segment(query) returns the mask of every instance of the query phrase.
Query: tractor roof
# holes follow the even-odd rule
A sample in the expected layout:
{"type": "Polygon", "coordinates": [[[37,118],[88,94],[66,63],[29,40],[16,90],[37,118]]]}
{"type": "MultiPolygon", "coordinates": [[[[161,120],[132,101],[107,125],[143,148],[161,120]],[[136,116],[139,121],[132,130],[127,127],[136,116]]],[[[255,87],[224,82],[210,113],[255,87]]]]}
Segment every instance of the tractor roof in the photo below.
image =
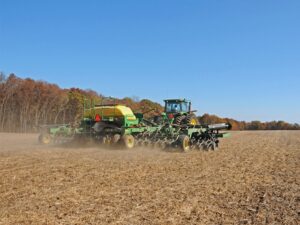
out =
{"type": "Polygon", "coordinates": [[[167,99],[163,101],[167,102],[192,102],[190,100],[184,99],[167,99]]]}

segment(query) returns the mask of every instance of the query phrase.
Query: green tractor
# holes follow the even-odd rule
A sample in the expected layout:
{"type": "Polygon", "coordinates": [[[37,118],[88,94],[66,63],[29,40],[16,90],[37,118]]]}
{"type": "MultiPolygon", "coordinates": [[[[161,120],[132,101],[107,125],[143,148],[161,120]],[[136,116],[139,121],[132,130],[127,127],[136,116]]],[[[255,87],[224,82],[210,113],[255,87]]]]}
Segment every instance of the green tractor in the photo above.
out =
{"type": "Polygon", "coordinates": [[[92,102],[89,104],[84,104],[83,118],[80,125],[73,126],[66,124],[41,126],[41,133],[38,140],[43,144],[68,142],[73,141],[80,144],[89,143],[89,141],[107,146],[122,146],[130,150],[135,146],[148,146],[162,149],[169,148],[179,148],[183,151],[187,151],[191,149],[202,150],[214,150],[218,147],[219,141],[218,139],[228,136],[228,133],[219,132],[222,130],[230,130],[232,125],[224,123],[220,124],[200,125],[195,114],[191,109],[191,102],[185,99],[169,99],[165,100],[165,109],[163,113],[156,118],[156,122],[151,119],[145,119],[143,113],[138,113],[134,114],[132,110],[124,105],[114,104],[103,104],[97,105],[92,102]]]}
{"type": "Polygon", "coordinates": [[[167,99],[163,101],[165,102],[165,104],[164,111],[161,116],[157,116],[153,119],[155,123],[159,124],[166,121],[172,124],[179,125],[196,125],[200,124],[195,114],[196,110],[192,110],[191,105],[191,101],[186,99],[167,99]]]}

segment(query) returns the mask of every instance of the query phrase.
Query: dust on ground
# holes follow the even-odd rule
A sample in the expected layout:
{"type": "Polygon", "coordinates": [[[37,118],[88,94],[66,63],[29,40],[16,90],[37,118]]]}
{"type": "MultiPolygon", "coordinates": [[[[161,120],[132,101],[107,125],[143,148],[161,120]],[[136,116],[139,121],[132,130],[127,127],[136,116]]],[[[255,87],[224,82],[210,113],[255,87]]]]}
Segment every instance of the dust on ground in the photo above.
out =
{"type": "Polygon", "coordinates": [[[171,153],[153,149],[115,150],[96,147],[75,147],[43,146],[37,143],[37,134],[12,134],[0,133],[0,224],[145,224],[299,224],[300,214],[300,131],[262,131],[260,132],[233,132],[232,137],[221,141],[221,147],[218,151],[210,152],[171,153]]]}

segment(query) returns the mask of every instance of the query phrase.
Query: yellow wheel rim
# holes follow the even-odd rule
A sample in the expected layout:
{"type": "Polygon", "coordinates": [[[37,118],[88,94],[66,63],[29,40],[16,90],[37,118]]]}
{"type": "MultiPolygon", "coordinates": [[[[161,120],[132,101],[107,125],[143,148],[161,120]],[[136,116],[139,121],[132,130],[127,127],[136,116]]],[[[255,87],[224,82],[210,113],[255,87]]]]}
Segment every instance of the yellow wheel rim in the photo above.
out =
{"type": "Polygon", "coordinates": [[[44,144],[49,144],[51,140],[50,138],[51,137],[47,135],[43,135],[40,140],[41,140],[41,143],[44,144]]]}
{"type": "Polygon", "coordinates": [[[188,147],[188,140],[185,140],[184,143],[184,147],[188,147]]]}
{"type": "Polygon", "coordinates": [[[183,146],[185,150],[188,150],[189,148],[189,140],[187,139],[183,141],[183,146]]]}
{"type": "Polygon", "coordinates": [[[130,135],[128,136],[125,135],[124,140],[124,141],[126,148],[130,149],[134,147],[135,142],[134,137],[130,135]]]}
{"type": "Polygon", "coordinates": [[[194,119],[193,118],[190,122],[191,125],[197,125],[197,121],[194,119]]]}

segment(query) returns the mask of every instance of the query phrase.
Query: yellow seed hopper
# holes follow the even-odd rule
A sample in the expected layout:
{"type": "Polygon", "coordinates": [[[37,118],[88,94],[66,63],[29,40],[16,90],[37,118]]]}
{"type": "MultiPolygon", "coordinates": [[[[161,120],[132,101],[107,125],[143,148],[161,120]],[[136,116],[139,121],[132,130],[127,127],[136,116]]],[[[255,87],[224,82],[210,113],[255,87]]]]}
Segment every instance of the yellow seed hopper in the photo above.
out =
{"type": "Polygon", "coordinates": [[[136,120],[136,118],[134,114],[130,108],[123,105],[105,105],[101,106],[97,106],[90,109],[86,109],[84,115],[84,117],[95,118],[96,115],[98,115],[102,118],[110,118],[110,117],[114,118],[119,117],[117,118],[124,117],[125,119],[125,116],[127,120],[136,120]]]}

